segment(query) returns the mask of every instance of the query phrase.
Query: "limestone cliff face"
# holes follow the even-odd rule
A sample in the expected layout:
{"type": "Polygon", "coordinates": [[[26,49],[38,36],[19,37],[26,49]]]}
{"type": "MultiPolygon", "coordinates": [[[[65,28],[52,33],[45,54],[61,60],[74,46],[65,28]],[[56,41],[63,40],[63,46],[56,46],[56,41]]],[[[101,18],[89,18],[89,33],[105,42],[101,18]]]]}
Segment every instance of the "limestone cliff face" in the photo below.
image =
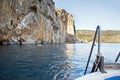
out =
{"type": "Polygon", "coordinates": [[[14,44],[18,43],[27,44],[33,44],[50,43],[59,43],[70,42],[74,42],[75,40],[75,32],[74,21],[72,15],[68,13],[64,10],[63,9],[59,9],[55,10],[55,2],[54,4],[53,0],[0,0],[0,44],[14,44]]]}
{"type": "Polygon", "coordinates": [[[75,27],[73,18],[72,14],[71,14],[67,12],[63,9],[56,9],[57,15],[58,15],[60,20],[62,21],[62,25],[66,26],[65,27],[64,29],[66,33],[66,42],[75,42],[75,27]]]}

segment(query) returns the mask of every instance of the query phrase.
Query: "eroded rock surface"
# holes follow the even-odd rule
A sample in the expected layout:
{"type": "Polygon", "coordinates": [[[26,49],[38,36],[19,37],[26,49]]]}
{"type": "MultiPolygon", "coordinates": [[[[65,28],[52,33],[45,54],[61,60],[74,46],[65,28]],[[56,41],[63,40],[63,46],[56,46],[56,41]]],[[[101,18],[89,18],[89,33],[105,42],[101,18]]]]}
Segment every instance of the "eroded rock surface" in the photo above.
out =
{"type": "Polygon", "coordinates": [[[56,9],[55,11],[55,2],[54,4],[53,0],[0,0],[0,38],[0,44],[37,44],[54,43],[58,43],[71,42],[75,42],[75,29],[73,17],[70,13],[67,12],[63,9],[56,9]]]}

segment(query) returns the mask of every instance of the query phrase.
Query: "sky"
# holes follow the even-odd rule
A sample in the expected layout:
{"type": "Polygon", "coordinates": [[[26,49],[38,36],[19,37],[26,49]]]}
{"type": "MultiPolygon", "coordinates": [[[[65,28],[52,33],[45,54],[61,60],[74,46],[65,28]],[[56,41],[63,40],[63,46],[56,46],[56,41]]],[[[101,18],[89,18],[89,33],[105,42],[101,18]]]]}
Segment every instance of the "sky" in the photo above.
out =
{"type": "Polygon", "coordinates": [[[55,7],[57,8],[61,8],[65,9],[65,10],[73,15],[75,22],[75,26],[77,30],[95,30],[98,24],[100,26],[102,30],[120,30],[120,0],[53,0],[55,3],[55,7]]]}

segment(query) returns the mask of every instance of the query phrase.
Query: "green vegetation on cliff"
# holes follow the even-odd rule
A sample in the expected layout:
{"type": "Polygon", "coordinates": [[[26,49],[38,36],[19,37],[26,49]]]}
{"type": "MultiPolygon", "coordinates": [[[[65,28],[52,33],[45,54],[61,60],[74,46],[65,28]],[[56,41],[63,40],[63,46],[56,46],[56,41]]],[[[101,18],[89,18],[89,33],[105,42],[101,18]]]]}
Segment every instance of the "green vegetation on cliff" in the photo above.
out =
{"type": "MultiPolygon", "coordinates": [[[[103,30],[105,31],[101,31],[101,37],[102,35],[101,39],[102,37],[101,41],[107,43],[105,42],[110,43],[120,43],[120,30],[103,30]]],[[[76,33],[76,38],[80,41],[87,42],[91,42],[93,39],[95,31],[89,30],[77,30],[76,33]]]]}

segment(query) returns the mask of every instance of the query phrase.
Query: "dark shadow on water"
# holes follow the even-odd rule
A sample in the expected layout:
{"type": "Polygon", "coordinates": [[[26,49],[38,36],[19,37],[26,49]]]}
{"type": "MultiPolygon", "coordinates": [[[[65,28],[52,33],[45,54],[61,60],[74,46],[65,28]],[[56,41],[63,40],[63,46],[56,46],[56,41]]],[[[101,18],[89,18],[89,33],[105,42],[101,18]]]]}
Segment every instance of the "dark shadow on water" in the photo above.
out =
{"type": "Polygon", "coordinates": [[[69,51],[66,46],[67,45],[61,44],[50,44],[48,45],[41,46],[31,45],[26,45],[18,46],[20,45],[4,46],[0,46],[0,80],[49,80],[53,79],[54,75],[58,73],[60,71],[69,69],[71,64],[66,62],[65,62],[73,53],[73,51],[69,52],[65,52],[68,51],[69,51]]]}

